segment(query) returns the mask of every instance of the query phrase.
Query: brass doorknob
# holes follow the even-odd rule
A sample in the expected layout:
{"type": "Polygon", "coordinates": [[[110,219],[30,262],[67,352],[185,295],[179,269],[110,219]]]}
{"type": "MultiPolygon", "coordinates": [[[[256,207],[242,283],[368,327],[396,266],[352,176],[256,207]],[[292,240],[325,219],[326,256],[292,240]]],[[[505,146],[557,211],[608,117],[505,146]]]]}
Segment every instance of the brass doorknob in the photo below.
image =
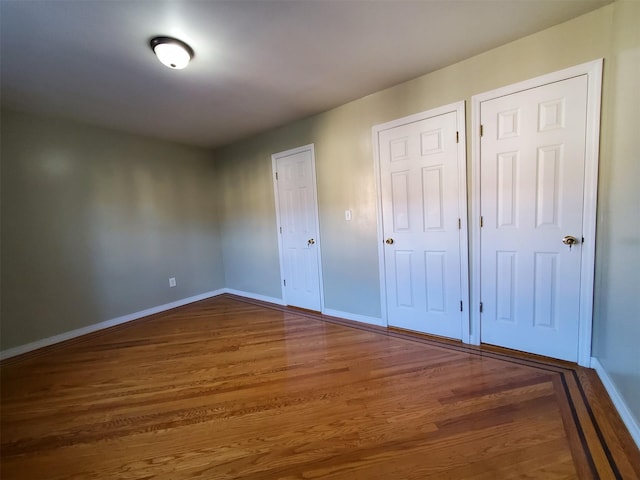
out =
{"type": "Polygon", "coordinates": [[[569,246],[569,250],[571,250],[572,246],[579,243],[579,241],[577,238],[570,235],[568,235],[563,237],[562,241],[564,244],[569,246]]]}
{"type": "Polygon", "coordinates": [[[387,239],[386,239],[385,243],[389,245],[392,245],[394,242],[393,238],[389,238],[387,239]]]}
{"type": "Polygon", "coordinates": [[[315,244],[315,240],[312,238],[308,240],[308,245],[312,245],[315,244]]]}

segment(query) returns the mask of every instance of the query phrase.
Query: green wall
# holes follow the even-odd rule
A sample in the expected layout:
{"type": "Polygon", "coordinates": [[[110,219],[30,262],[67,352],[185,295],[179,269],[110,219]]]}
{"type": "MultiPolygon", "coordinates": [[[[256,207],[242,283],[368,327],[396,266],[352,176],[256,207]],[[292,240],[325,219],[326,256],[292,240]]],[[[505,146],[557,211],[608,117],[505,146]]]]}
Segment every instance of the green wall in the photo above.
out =
{"type": "Polygon", "coordinates": [[[599,226],[597,242],[594,341],[594,354],[601,360],[636,417],[640,418],[640,364],[634,343],[639,341],[638,291],[640,264],[638,256],[638,189],[634,186],[638,181],[638,108],[640,104],[638,66],[638,27],[640,23],[639,2],[623,0],[567,22],[492,50],[435,72],[357,100],[332,110],[218,150],[215,158],[223,175],[221,229],[227,286],[263,295],[281,297],[271,162],[270,154],[311,143],[315,145],[325,302],[325,308],[352,314],[380,317],[380,288],[378,266],[376,192],[371,135],[371,126],[461,100],[467,100],[467,128],[470,124],[470,102],[472,95],[599,58],[605,58],[603,102],[599,226]],[[344,209],[353,209],[353,221],[344,221],[344,209]]]}
{"type": "Polygon", "coordinates": [[[598,228],[594,309],[593,356],[599,360],[640,425],[640,159],[640,1],[627,1],[614,3],[611,27],[611,53],[606,57],[605,72],[605,91],[603,96],[602,129],[599,185],[598,228]]]}
{"type": "Polygon", "coordinates": [[[1,313],[3,350],[224,287],[224,278],[216,214],[214,165],[210,151],[142,138],[80,124],[6,111],[2,113],[1,165],[2,169],[2,243],[1,264],[2,294],[1,313]],[[177,288],[168,288],[169,276],[177,277],[177,288]]]}

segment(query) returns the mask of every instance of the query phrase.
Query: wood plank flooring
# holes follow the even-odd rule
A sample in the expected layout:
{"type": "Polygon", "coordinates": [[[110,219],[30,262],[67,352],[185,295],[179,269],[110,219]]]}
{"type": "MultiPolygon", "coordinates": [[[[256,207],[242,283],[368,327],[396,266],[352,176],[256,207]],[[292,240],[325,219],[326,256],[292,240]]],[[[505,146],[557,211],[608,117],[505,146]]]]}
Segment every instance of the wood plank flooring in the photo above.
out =
{"type": "Polygon", "coordinates": [[[593,372],[563,363],[396,332],[346,324],[335,319],[224,295],[4,361],[1,366],[1,479],[315,479],[483,479],[538,478],[545,479],[640,478],[640,456],[593,372]]]}

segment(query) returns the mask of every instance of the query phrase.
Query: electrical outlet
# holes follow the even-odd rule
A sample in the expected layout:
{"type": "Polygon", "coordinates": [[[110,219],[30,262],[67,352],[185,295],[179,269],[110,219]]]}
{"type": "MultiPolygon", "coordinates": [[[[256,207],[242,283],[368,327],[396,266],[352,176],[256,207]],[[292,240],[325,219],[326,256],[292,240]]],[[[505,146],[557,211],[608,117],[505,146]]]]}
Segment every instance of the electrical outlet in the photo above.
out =
{"type": "Polygon", "coordinates": [[[346,221],[350,221],[352,218],[352,212],[349,208],[348,210],[345,210],[345,219],[346,221]]]}
{"type": "Polygon", "coordinates": [[[170,279],[169,277],[169,286],[172,287],[176,287],[176,279],[175,277],[171,277],[170,279]]]}

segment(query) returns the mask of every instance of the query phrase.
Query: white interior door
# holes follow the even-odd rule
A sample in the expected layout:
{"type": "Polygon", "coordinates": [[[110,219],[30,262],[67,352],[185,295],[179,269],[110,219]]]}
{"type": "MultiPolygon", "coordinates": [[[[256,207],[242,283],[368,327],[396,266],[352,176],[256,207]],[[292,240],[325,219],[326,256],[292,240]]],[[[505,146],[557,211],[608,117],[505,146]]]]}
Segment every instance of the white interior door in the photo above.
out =
{"type": "Polygon", "coordinates": [[[482,342],[571,361],[577,361],[578,351],[583,230],[583,217],[587,99],[587,76],[583,75],[485,101],[480,104],[480,116],[483,132],[480,144],[480,199],[481,217],[480,242],[481,338],[482,342]]]}
{"type": "Polygon", "coordinates": [[[281,269],[283,285],[283,298],[286,304],[320,312],[322,308],[320,255],[319,250],[317,203],[314,154],[313,145],[303,147],[272,155],[274,173],[277,215],[280,244],[281,269]]]}
{"type": "Polygon", "coordinates": [[[462,103],[460,108],[446,111],[418,120],[377,131],[382,212],[383,247],[387,321],[390,326],[459,339],[463,338],[463,319],[468,318],[463,308],[466,303],[466,291],[462,286],[467,284],[466,255],[466,202],[464,149],[460,146],[459,121],[464,122],[462,103]]]}

